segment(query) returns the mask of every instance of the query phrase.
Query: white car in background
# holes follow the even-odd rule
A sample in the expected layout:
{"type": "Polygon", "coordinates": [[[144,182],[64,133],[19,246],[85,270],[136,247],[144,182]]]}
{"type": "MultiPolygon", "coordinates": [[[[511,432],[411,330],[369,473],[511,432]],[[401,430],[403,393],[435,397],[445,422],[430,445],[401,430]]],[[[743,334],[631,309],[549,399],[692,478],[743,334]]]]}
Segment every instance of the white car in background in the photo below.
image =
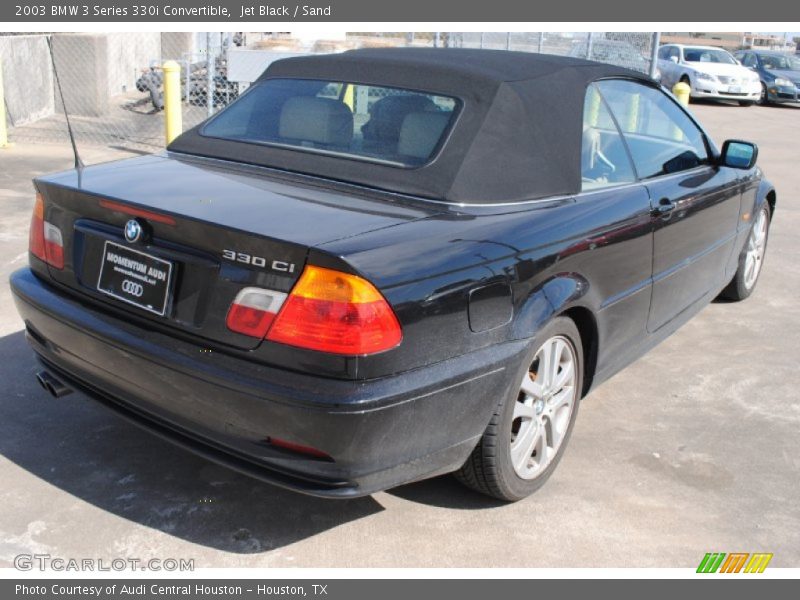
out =
{"type": "Polygon", "coordinates": [[[691,86],[691,98],[705,98],[738,101],[741,106],[749,106],[757,102],[761,94],[761,83],[758,75],[740,64],[730,53],[722,49],[708,46],[694,46],[678,44],[667,44],[658,49],[658,65],[662,75],[661,83],[670,89],[681,80],[691,86]]]}

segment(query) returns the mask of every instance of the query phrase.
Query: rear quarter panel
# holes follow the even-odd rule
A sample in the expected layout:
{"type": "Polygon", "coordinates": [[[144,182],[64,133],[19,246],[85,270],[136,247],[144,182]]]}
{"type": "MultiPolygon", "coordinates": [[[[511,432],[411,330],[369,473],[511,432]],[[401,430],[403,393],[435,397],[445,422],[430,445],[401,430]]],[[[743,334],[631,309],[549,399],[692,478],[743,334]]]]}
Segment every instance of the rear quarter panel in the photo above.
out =
{"type": "Polygon", "coordinates": [[[532,338],[544,322],[570,307],[582,307],[595,314],[600,349],[598,368],[618,352],[630,352],[630,343],[643,337],[650,300],[649,278],[652,266],[652,242],[649,195],[643,186],[634,185],[552,201],[541,201],[508,208],[453,208],[444,214],[383,231],[321,245],[317,250],[341,258],[379,287],[395,310],[403,327],[404,339],[399,347],[385,353],[359,359],[358,376],[366,378],[410,369],[503,342],[532,338]],[[506,283],[511,289],[512,319],[490,330],[475,332],[470,327],[468,312],[470,291],[492,283],[506,283]]]}

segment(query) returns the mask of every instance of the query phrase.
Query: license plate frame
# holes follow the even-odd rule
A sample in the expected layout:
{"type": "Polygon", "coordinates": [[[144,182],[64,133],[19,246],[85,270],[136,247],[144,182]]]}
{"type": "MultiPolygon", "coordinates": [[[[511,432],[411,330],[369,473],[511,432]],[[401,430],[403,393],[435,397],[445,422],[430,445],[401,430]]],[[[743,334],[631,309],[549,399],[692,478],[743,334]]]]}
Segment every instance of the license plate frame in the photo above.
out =
{"type": "Polygon", "coordinates": [[[165,316],[170,303],[174,263],[145,252],[108,240],[104,244],[97,284],[96,288],[99,292],[158,316],[165,316]],[[120,259],[115,262],[110,259],[109,249],[120,259]],[[130,257],[131,253],[137,257],[130,257]],[[139,301],[138,298],[147,298],[139,301]]]}

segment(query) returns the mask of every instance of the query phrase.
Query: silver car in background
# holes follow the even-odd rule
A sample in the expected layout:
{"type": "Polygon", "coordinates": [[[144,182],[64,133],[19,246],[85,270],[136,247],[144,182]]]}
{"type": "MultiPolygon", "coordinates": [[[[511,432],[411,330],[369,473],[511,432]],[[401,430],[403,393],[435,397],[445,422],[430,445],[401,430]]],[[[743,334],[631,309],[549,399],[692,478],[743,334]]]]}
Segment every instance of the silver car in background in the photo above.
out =
{"type": "Polygon", "coordinates": [[[757,102],[761,95],[761,82],[757,74],[743,66],[728,52],[722,49],[708,46],[693,46],[678,44],[669,44],[661,47],[658,52],[658,65],[662,75],[661,83],[670,89],[677,83],[682,81],[691,87],[691,98],[702,98],[737,101],[741,106],[749,106],[757,102]]]}

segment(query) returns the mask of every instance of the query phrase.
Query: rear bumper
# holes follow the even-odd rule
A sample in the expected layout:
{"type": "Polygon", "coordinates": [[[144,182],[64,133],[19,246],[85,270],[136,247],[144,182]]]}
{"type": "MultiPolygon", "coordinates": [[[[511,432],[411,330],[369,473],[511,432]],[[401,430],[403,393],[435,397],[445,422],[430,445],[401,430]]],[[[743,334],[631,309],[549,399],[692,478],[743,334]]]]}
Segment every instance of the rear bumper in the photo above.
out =
{"type": "Polygon", "coordinates": [[[279,486],[323,497],[355,497],[457,469],[465,460],[490,419],[497,402],[508,392],[525,350],[524,341],[503,344],[392,377],[366,381],[335,380],[279,369],[208,351],[192,342],[142,328],[90,307],[34,275],[27,267],[10,276],[16,306],[25,322],[27,338],[41,360],[60,378],[137,424],[204,457],[279,486]],[[328,461],[288,452],[265,443],[267,437],[279,438],[321,450],[333,459],[328,461]]]}

